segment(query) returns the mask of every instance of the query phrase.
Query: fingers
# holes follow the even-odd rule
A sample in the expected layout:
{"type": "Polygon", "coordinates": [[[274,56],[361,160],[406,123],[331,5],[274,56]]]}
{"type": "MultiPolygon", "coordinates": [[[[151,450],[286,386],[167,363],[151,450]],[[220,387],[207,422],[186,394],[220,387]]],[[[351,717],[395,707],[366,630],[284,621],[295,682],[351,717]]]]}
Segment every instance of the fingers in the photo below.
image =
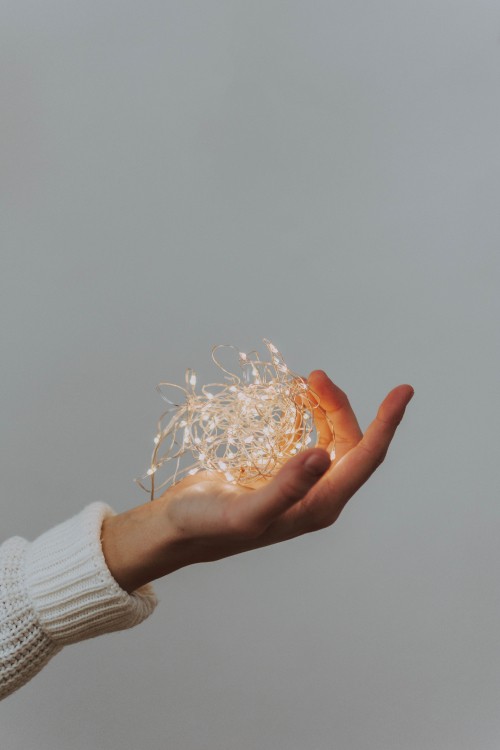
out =
{"type": "Polygon", "coordinates": [[[315,410],[316,425],[318,433],[319,445],[323,448],[328,436],[329,420],[333,426],[335,437],[336,457],[341,458],[355,445],[362,439],[362,433],[346,394],[331,381],[323,370],[315,370],[309,375],[308,382],[311,388],[319,397],[321,409],[325,412],[327,419],[321,414],[320,410],[315,410]]]}
{"type": "Polygon", "coordinates": [[[318,407],[314,408],[312,413],[317,434],[317,445],[330,453],[333,447],[334,437],[332,429],[332,425],[325,412],[319,405],[318,407]]]}
{"type": "Polygon", "coordinates": [[[413,388],[408,385],[400,385],[391,391],[381,404],[376,417],[366,431],[363,437],[356,446],[339,461],[326,478],[318,486],[314,496],[314,504],[323,506],[324,512],[338,515],[345,504],[349,499],[367,480],[383,461],[396,430],[403,417],[406,407],[413,396],[413,388]]]}
{"type": "Polygon", "coordinates": [[[238,499],[238,508],[233,502],[231,510],[234,521],[241,532],[247,534],[260,534],[278,517],[289,508],[303,498],[320,479],[330,466],[330,457],[326,452],[318,448],[314,448],[291,458],[271,481],[261,488],[251,493],[241,495],[238,499]]]}
{"type": "Polygon", "coordinates": [[[384,459],[390,443],[404,415],[406,407],[414,395],[414,391],[411,385],[401,385],[392,390],[384,400],[379,408],[377,415],[366,431],[360,445],[365,454],[371,457],[375,469],[384,459]]]}

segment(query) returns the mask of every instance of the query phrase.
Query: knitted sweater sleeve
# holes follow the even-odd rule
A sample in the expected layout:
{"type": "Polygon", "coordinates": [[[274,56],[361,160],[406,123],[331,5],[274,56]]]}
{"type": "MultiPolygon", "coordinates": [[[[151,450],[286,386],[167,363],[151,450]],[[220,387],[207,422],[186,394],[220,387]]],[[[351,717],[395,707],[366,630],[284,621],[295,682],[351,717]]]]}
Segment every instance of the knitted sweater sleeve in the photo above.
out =
{"type": "Polygon", "coordinates": [[[107,504],[96,502],[86,507],[77,515],[47,531],[31,543],[19,537],[10,538],[0,546],[0,700],[28,682],[65,645],[113,631],[129,628],[143,621],[155,608],[157,601],[152,586],[148,584],[130,594],[121,589],[111,574],[105,562],[100,539],[102,522],[106,516],[114,514],[107,504]]]}

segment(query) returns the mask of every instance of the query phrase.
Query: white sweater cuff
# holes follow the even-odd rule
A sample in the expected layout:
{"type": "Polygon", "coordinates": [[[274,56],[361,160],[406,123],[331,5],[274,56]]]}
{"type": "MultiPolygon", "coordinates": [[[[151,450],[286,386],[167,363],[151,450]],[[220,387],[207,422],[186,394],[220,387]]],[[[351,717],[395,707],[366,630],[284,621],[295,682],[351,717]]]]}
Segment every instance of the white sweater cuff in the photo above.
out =
{"type": "Polygon", "coordinates": [[[77,515],[42,534],[28,548],[26,554],[26,585],[41,627],[52,640],[61,645],[72,643],[108,632],[129,628],[139,623],[151,614],[158,602],[152,586],[148,584],[129,594],[121,588],[112,576],[106,564],[101,545],[101,528],[104,518],[115,513],[110,507],[103,503],[96,502],[88,506],[77,515]]]}

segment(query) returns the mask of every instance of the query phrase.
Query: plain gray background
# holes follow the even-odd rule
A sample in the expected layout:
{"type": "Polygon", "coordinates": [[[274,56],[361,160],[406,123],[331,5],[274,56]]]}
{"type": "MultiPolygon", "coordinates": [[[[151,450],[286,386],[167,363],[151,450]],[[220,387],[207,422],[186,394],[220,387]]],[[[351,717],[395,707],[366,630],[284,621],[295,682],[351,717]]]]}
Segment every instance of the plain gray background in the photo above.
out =
{"type": "Polygon", "coordinates": [[[4,0],[0,13],[2,245],[1,292],[1,465],[2,539],[14,534],[31,538],[97,499],[121,511],[148,499],[131,480],[146,469],[161,401],[153,388],[160,379],[181,382],[187,365],[211,380],[210,347],[227,342],[248,350],[270,337],[296,372],[322,367],[347,391],[364,428],[390,387],[408,381],[417,392],[384,465],[351,502],[334,527],[283,545],[206,566],[187,568],[156,584],[161,604],[151,619],[136,629],[69,647],[0,708],[1,750],[124,750],[170,748],[177,750],[497,750],[500,740],[500,573],[498,479],[498,286],[500,223],[500,6],[485,0],[286,2],[36,1],[4,0]]]}

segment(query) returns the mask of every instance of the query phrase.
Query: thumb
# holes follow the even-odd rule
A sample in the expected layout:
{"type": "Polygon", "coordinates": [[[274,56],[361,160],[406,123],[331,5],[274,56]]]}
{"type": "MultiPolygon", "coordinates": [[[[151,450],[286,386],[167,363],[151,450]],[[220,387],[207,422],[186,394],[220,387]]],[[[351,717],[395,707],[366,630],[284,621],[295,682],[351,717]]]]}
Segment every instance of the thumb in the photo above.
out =
{"type": "Polygon", "coordinates": [[[330,456],[325,450],[318,448],[313,448],[289,459],[272,480],[262,488],[254,491],[250,497],[246,496],[244,498],[248,524],[261,531],[290,507],[302,499],[324,474],[331,464],[330,456]]]}

